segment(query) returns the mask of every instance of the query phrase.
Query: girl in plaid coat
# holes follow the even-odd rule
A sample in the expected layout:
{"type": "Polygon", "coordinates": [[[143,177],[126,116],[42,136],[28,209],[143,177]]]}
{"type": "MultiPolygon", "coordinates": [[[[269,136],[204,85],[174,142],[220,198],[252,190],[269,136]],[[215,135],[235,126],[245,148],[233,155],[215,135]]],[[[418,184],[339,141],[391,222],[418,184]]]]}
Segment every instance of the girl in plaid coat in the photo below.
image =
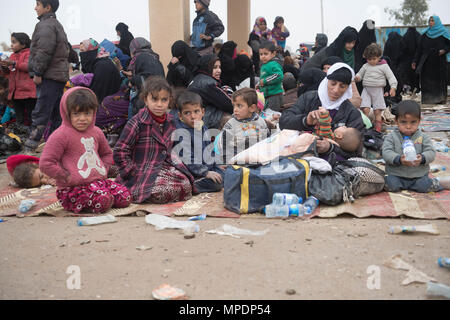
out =
{"type": "Polygon", "coordinates": [[[189,200],[192,196],[194,179],[187,168],[177,156],[172,153],[173,142],[171,138],[172,134],[176,128],[172,114],[167,113],[172,96],[172,89],[165,79],[161,77],[149,77],[144,84],[141,99],[146,102],[146,107],[141,109],[126,125],[114,149],[114,160],[119,169],[119,176],[116,181],[123,184],[130,190],[133,203],[153,203],[162,204],[172,202],[189,200]]]}

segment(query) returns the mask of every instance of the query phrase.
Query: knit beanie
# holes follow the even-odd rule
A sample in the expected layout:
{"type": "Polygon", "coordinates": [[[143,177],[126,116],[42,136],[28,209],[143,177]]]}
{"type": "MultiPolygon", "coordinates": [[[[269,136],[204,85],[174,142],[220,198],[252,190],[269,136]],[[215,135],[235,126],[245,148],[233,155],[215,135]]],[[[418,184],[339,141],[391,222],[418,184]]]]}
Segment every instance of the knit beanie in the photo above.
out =
{"type": "Polygon", "coordinates": [[[211,0],[198,0],[205,8],[209,8],[211,0]]]}

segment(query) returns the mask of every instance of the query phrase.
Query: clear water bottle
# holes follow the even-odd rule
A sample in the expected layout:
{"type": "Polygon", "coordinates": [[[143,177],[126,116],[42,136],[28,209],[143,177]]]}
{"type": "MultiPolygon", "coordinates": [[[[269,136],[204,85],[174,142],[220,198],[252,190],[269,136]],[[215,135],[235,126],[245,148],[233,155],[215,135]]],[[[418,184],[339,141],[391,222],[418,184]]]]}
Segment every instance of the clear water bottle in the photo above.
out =
{"type": "Polygon", "coordinates": [[[450,258],[446,258],[440,257],[438,259],[438,264],[440,267],[449,268],[450,270],[450,258]]]}
{"type": "Polygon", "coordinates": [[[77,221],[78,226],[88,226],[101,224],[118,222],[117,221],[116,217],[110,214],[103,216],[99,216],[82,218],[77,221]]]}
{"type": "Polygon", "coordinates": [[[310,214],[310,209],[301,204],[294,204],[289,206],[289,216],[294,217],[302,217],[310,214]]]}
{"type": "Polygon", "coordinates": [[[305,201],[304,206],[305,208],[309,209],[309,214],[312,214],[318,206],[319,204],[319,200],[313,196],[311,196],[305,201]]]}
{"type": "Polygon", "coordinates": [[[404,137],[403,148],[403,153],[405,156],[407,161],[414,161],[417,159],[417,155],[415,147],[413,141],[409,138],[411,137],[404,137]]]}
{"type": "Polygon", "coordinates": [[[273,199],[272,204],[281,206],[286,205],[302,204],[303,203],[303,199],[295,194],[280,193],[276,193],[273,195],[273,199]]]}
{"type": "Polygon", "coordinates": [[[267,205],[264,209],[264,212],[267,218],[275,218],[280,217],[285,218],[289,217],[289,206],[285,205],[281,205],[269,204],[271,205],[267,205]]]}

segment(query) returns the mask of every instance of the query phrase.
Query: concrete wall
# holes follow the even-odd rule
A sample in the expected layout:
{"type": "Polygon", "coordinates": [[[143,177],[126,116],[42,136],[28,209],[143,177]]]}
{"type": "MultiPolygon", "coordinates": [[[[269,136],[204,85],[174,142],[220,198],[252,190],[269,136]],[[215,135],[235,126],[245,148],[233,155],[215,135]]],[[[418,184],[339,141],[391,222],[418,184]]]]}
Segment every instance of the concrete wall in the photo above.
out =
{"type": "Polygon", "coordinates": [[[251,12],[251,0],[228,0],[228,29],[228,39],[232,40],[238,44],[238,51],[243,50],[250,52],[251,50],[247,44],[249,37],[250,16],[251,12]]]}

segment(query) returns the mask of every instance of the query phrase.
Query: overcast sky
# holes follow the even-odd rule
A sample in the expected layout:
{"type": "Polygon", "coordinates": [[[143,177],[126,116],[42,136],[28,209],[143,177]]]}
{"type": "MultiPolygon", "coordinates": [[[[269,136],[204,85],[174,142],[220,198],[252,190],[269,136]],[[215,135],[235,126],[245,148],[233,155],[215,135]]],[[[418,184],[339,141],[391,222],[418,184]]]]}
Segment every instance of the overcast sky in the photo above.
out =
{"type": "MultiPolygon", "coordinates": [[[[148,0],[60,0],[61,6],[57,13],[58,18],[64,26],[70,42],[76,44],[85,39],[91,37],[100,42],[104,39],[117,40],[115,27],[118,22],[124,22],[130,26],[130,30],[134,35],[149,38],[148,5],[148,0]],[[125,4],[130,4],[129,9],[125,4]]],[[[246,32],[249,33],[257,16],[265,16],[271,29],[275,17],[280,15],[284,17],[286,25],[291,33],[286,44],[295,50],[300,42],[314,42],[316,33],[321,33],[320,0],[252,0],[251,11],[251,24],[246,32]]],[[[348,25],[352,26],[359,30],[366,19],[374,19],[377,26],[388,26],[397,25],[384,11],[384,7],[397,8],[401,6],[402,0],[323,0],[324,10],[324,31],[332,42],[341,30],[348,25]]],[[[35,10],[35,0],[2,1],[0,16],[2,24],[0,31],[0,42],[10,43],[10,32],[26,32],[31,36],[37,22],[35,10]]],[[[450,23],[450,0],[430,0],[429,5],[429,15],[438,14],[444,24],[450,23]]],[[[212,0],[210,9],[220,16],[226,27],[227,19],[227,11],[226,0],[212,0]]],[[[194,4],[192,0],[191,19],[195,19],[194,4]]],[[[221,38],[227,40],[225,31],[221,38]]]]}

